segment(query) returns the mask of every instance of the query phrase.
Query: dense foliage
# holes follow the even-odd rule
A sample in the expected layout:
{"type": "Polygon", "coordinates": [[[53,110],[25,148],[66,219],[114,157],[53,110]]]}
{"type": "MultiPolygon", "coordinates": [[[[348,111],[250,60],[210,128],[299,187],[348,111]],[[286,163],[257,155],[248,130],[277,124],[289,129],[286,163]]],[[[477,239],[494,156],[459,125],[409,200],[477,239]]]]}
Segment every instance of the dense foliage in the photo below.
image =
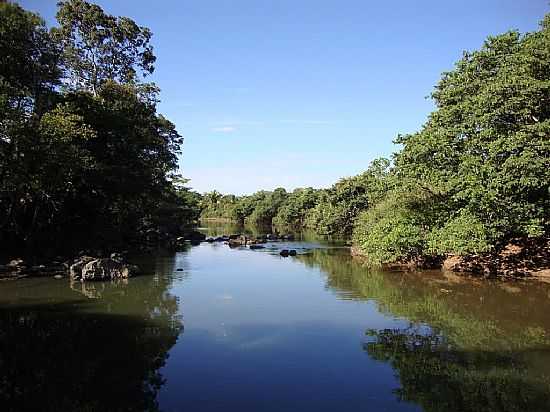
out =
{"type": "Polygon", "coordinates": [[[127,18],[115,18],[104,13],[101,8],[81,0],[60,1],[57,17],[60,26],[49,31],[40,17],[12,3],[0,3],[0,244],[29,253],[54,253],[82,248],[106,248],[144,239],[155,242],[179,233],[183,225],[196,219],[198,211],[198,198],[185,188],[176,173],[182,140],[174,125],[156,111],[158,89],[152,84],[143,83],[140,76],[152,72],[154,59],[149,41],[151,33],[127,18]]]}
{"type": "Polygon", "coordinates": [[[395,169],[401,185],[381,205],[364,213],[359,220],[354,238],[361,251],[377,262],[394,261],[424,254],[468,254],[488,251],[515,237],[534,237],[548,235],[550,220],[550,16],[546,16],[539,31],[522,36],[514,31],[488,39],[479,51],[464,54],[454,70],[444,74],[433,94],[436,109],[418,133],[398,137],[397,142],[404,146],[395,156],[395,169]],[[408,202],[412,195],[418,201],[408,202]]]}
{"type": "Polygon", "coordinates": [[[374,263],[401,262],[454,254],[474,254],[496,250],[512,238],[549,236],[550,221],[550,15],[544,18],[539,31],[522,35],[514,31],[488,38],[480,50],[465,54],[452,71],[443,74],[432,95],[437,107],[419,132],[400,136],[395,141],[403,147],[394,155],[392,164],[384,159],[374,161],[365,173],[341,180],[327,190],[299,189],[269,205],[272,193],[262,192],[239,198],[231,196],[231,203],[207,204],[208,216],[220,215],[217,208],[223,206],[226,218],[257,221],[260,215],[263,222],[311,228],[322,234],[348,234],[352,232],[356,249],[374,263]]]}
{"type": "Polygon", "coordinates": [[[367,171],[357,176],[342,179],[328,189],[299,188],[288,194],[282,187],[271,191],[260,191],[248,196],[223,195],[215,191],[203,195],[202,204],[203,210],[201,216],[205,218],[218,218],[234,220],[244,223],[259,225],[274,225],[279,227],[308,228],[327,235],[337,235],[350,234],[358,214],[372,203],[378,201],[388,189],[390,179],[386,179],[389,172],[390,162],[386,159],[378,159],[373,162],[367,171]]]}

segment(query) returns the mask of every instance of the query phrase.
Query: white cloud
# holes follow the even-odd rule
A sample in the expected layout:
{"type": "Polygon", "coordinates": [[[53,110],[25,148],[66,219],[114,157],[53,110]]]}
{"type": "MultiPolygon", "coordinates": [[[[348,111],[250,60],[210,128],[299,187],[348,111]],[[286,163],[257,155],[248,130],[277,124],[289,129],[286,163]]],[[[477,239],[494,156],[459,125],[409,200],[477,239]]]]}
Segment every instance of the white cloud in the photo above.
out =
{"type": "Polygon", "coordinates": [[[219,119],[215,121],[214,121],[210,123],[214,125],[218,125],[222,124],[228,126],[261,126],[265,124],[265,122],[261,121],[240,121],[229,118],[222,118],[224,119],[219,119]]]}
{"type": "Polygon", "coordinates": [[[332,121],[318,120],[281,120],[280,123],[287,124],[292,124],[313,125],[329,125],[334,123],[332,121]]]}
{"type": "Polygon", "coordinates": [[[237,130],[235,127],[231,126],[222,126],[220,127],[215,127],[211,129],[214,132],[229,133],[233,132],[237,130]]]}

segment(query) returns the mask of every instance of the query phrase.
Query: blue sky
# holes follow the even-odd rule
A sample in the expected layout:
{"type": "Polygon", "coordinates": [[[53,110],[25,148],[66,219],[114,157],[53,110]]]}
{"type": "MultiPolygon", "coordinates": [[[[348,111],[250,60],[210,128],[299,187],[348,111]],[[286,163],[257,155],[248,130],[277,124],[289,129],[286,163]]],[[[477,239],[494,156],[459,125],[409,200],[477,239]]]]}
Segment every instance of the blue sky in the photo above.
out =
{"type": "MultiPolygon", "coordinates": [[[[547,0],[372,0],[155,0],[101,0],[96,2],[111,14],[128,16],[152,30],[157,63],[153,79],[162,89],[159,111],[171,120],[185,139],[180,165],[193,188],[201,192],[215,189],[225,193],[249,193],[261,189],[329,186],[341,177],[354,175],[366,169],[373,158],[390,155],[397,148],[391,143],[396,135],[418,130],[434,106],[427,98],[443,71],[450,70],[465,50],[478,49],[486,36],[513,29],[532,32],[550,8],[547,0]]],[[[42,15],[50,25],[54,23],[56,0],[22,0],[21,5],[42,15]]]]}

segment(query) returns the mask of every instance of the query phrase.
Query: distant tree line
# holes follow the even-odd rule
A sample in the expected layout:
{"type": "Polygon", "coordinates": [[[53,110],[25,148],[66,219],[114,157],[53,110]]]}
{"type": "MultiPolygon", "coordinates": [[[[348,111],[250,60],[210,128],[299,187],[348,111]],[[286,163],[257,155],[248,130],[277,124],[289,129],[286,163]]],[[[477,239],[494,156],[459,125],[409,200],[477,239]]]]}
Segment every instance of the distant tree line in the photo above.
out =
{"type": "Polygon", "coordinates": [[[150,41],[151,32],[128,18],[108,15],[98,6],[82,0],[67,0],[58,2],[57,26],[49,30],[41,18],[13,3],[0,2],[0,241],[3,253],[12,250],[29,253],[70,252],[82,247],[129,247],[140,242],[160,242],[181,232],[183,227],[199,217],[199,197],[184,186],[186,181],[177,174],[177,156],[181,150],[182,139],[171,122],[156,112],[159,90],[153,83],[144,83],[144,77],[153,72],[155,59],[150,41]]]}
{"type": "Polygon", "coordinates": [[[436,106],[419,132],[398,136],[395,142],[403,147],[389,160],[381,159],[374,161],[366,172],[354,177],[342,179],[329,189],[297,189],[290,194],[282,189],[239,197],[212,192],[204,195],[202,217],[223,217],[251,223],[263,223],[310,228],[322,234],[351,234],[356,249],[374,263],[386,263],[447,254],[472,254],[494,250],[512,238],[523,237],[539,238],[549,236],[550,214],[550,15],[546,15],[538,31],[521,35],[516,30],[488,38],[480,50],[464,54],[453,70],[443,74],[432,95],[436,106]]]}
{"type": "Polygon", "coordinates": [[[328,189],[299,188],[289,193],[283,188],[278,188],[273,191],[260,191],[247,196],[223,195],[216,191],[205,193],[202,197],[201,203],[202,209],[201,218],[222,218],[254,225],[275,225],[281,227],[304,228],[312,229],[321,234],[330,235],[351,235],[358,214],[379,200],[387,190],[386,174],[390,172],[390,161],[386,159],[376,159],[371,165],[367,171],[357,176],[342,179],[328,189]]]}

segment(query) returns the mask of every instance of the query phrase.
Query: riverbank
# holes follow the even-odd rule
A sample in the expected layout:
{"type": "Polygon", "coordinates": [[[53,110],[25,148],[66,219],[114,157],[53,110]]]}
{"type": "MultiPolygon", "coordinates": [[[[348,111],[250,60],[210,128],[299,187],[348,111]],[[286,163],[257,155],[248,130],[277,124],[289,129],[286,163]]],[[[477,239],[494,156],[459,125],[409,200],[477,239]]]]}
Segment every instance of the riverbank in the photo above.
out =
{"type": "MultiPolygon", "coordinates": [[[[503,281],[513,281],[524,280],[550,283],[550,238],[518,238],[498,247],[491,253],[461,256],[457,255],[420,257],[419,258],[372,266],[379,266],[385,271],[415,271],[433,269],[451,272],[464,277],[473,277],[485,279],[495,279],[503,281]]],[[[0,280],[14,280],[31,277],[53,277],[58,279],[71,276],[71,267],[76,262],[83,259],[84,255],[70,258],[59,257],[47,260],[24,260],[20,258],[12,259],[0,265],[0,280]]],[[[242,233],[219,236],[209,237],[198,231],[190,231],[186,236],[178,238],[174,241],[173,250],[177,250],[191,245],[196,246],[203,242],[211,243],[216,242],[226,243],[230,247],[247,247],[251,249],[261,249],[266,242],[278,242],[293,241],[296,237],[291,234],[284,235],[270,234],[247,235],[242,233]]],[[[357,260],[362,261],[369,266],[368,257],[356,247],[352,246],[349,253],[357,260]]],[[[208,223],[220,223],[220,220],[212,219],[208,223]]],[[[101,254],[93,259],[102,260],[101,254]]]]}
{"type": "MultiPolygon", "coordinates": [[[[539,238],[515,238],[504,244],[495,246],[494,250],[490,252],[477,254],[459,255],[450,254],[446,256],[428,256],[389,263],[384,263],[379,266],[386,270],[409,270],[438,269],[467,276],[473,276],[490,279],[511,280],[535,280],[550,283],[550,238],[543,237],[539,238]]],[[[362,260],[369,265],[368,256],[356,247],[351,247],[351,254],[356,258],[362,260]]]]}

